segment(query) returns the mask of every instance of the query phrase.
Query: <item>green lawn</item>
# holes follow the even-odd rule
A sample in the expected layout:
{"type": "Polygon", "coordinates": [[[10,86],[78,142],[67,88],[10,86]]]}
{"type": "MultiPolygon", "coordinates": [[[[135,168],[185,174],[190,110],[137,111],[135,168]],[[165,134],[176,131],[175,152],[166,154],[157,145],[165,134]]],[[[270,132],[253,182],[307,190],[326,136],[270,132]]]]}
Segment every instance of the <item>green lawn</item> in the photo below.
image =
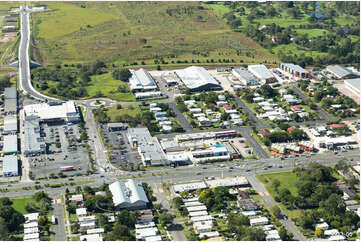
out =
{"type": "Polygon", "coordinates": [[[309,38],[314,37],[320,36],[324,35],[324,31],[326,33],[328,33],[328,30],[320,29],[298,29],[295,31],[299,34],[307,34],[309,38]]]}
{"type": "Polygon", "coordinates": [[[279,45],[273,48],[272,47],[272,52],[278,55],[279,52],[282,51],[282,53],[288,55],[292,55],[296,54],[298,55],[303,54],[306,56],[310,56],[314,57],[322,55],[327,55],[327,52],[312,51],[299,49],[296,44],[292,43],[290,44],[285,44],[279,45]]]}
{"type": "Polygon", "coordinates": [[[111,73],[109,72],[104,74],[92,76],[90,81],[86,87],[89,96],[91,97],[96,95],[98,91],[101,91],[103,95],[117,101],[135,101],[135,97],[133,93],[129,90],[128,85],[127,83],[118,80],[114,80],[111,73]],[[118,91],[119,86],[121,86],[128,91],[125,93],[118,91]]]}
{"type": "Polygon", "coordinates": [[[280,185],[279,190],[283,188],[285,188],[289,189],[292,195],[296,196],[297,194],[297,189],[296,184],[298,180],[298,177],[292,172],[280,172],[278,173],[270,173],[258,175],[257,177],[260,181],[266,185],[266,188],[269,193],[274,197],[275,197],[276,193],[272,187],[272,181],[273,179],[277,179],[280,181],[280,185]]]}
{"type": "Polygon", "coordinates": [[[118,109],[116,108],[118,107],[114,106],[107,108],[107,114],[110,118],[112,123],[113,122],[116,122],[116,118],[119,116],[122,116],[126,114],[131,116],[134,117],[135,117],[141,113],[139,106],[133,105],[131,106],[122,106],[122,109],[118,109]]]}
{"type": "Polygon", "coordinates": [[[29,202],[37,203],[36,202],[32,197],[25,197],[23,198],[19,198],[11,199],[12,203],[13,201],[12,207],[17,211],[23,214],[27,214],[28,213],[25,209],[26,204],[29,202]]]}

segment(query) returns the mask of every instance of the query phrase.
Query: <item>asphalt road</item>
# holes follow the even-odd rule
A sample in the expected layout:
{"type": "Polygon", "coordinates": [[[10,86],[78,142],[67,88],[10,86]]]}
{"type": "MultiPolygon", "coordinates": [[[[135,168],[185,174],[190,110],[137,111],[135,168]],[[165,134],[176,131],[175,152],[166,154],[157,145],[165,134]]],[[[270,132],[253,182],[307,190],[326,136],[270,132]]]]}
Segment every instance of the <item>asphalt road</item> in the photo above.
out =
{"type": "Polygon", "coordinates": [[[169,107],[172,109],[175,114],[177,119],[182,127],[185,131],[186,132],[194,132],[193,128],[191,126],[188,122],[184,115],[182,114],[176,105],[177,104],[171,103],[169,103],[169,107]]]}
{"type": "MultiPolygon", "coordinates": [[[[275,205],[277,205],[277,203],[273,198],[267,191],[262,183],[257,179],[255,175],[252,175],[247,177],[247,178],[249,182],[252,186],[262,197],[265,202],[266,206],[270,208],[275,205]]],[[[280,220],[287,231],[292,233],[294,235],[294,239],[297,240],[301,241],[305,241],[306,239],[299,231],[296,226],[291,219],[287,218],[287,220],[280,220]]],[[[281,208],[282,213],[284,214],[284,213],[281,208]]]]}
{"type": "MultiPolygon", "coordinates": [[[[321,108],[319,107],[321,106],[317,105],[318,109],[316,110],[318,114],[321,118],[327,122],[331,121],[335,121],[335,119],[331,117],[321,108]]],[[[303,100],[308,98],[305,94],[300,91],[297,87],[293,86],[293,91],[303,100]]]]}
{"type": "MultiPolygon", "coordinates": [[[[57,224],[53,225],[53,229],[55,234],[55,241],[66,241],[66,237],[65,222],[64,215],[61,203],[56,203],[54,204],[53,205],[53,215],[55,216],[57,220],[57,224]]],[[[60,199],[60,196],[58,196],[56,197],[60,199]]]]}
{"type": "Polygon", "coordinates": [[[265,150],[262,147],[254,138],[251,134],[251,128],[249,127],[245,127],[237,129],[241,134],[253,148],[254,150],[257,154],[260,159],[264,159],[269,158],[269,156],[265,150]]]}
{"type": "Polygon", "coordinates": [[[46,96],[36,91],[33,87],[31,83],[30,64],[29,53],[30,35],[29,14],[32,12],[24,6],[21,6],[20,16],[21,24],[21,37],[18,54],[19,58],[19,86],[21,90],[33,97],[37,99],[43,100],[48,99],[54,99],[54,98],[46,96]]]}
{"type": "Polygon", "coordinates": [[[256,116],[248,107],[237,95],[234,95],[234,98],[239,107],[240,107],[247,113],[249,117],[254,123],[258,130],[259,129],[266,128],[270,128],[270,126],[265,124],[259,119],[256,116]]]}

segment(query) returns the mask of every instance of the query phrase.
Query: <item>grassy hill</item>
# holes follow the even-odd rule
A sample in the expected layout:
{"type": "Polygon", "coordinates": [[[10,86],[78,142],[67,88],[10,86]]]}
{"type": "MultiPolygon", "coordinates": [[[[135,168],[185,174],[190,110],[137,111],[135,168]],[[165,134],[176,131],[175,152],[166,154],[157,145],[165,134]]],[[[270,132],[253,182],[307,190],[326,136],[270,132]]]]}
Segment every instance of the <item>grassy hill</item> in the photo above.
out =
{"type": "Polygon", "coordinates": [[[45,64],[72,64],[89,62],[96,58],[104,60],[109,63],[120,64],[130,64],[135,62],[139,64],[152,65],[162,60],[170,64],[182,61],[200,63],[212,62],[231,62],[238,63],[242,61],[246,63],[262,62],[267,61],[268,63],[278,61],[269,52],[253,41],[240,33],[233,32],[206,4],[194,2],[90,2],[83,3],[64,2],[46,2],[48,8],[54,11],[32,14],[32,26],[34,38],[33,58],[45,64]]]}

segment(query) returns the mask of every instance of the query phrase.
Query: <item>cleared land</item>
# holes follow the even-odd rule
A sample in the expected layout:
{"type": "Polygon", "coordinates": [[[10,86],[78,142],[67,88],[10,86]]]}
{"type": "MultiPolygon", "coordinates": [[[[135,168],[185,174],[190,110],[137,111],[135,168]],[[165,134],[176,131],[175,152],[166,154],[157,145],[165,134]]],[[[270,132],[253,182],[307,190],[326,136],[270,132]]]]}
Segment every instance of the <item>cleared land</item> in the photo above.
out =
{"type": "Polygon", "coordinates": [[[141,113],[139,106],[134,105],[130,106],[122,106],[122,108],[118,110],[116,106],[112,106],[108,108],[106,112],[110,119],[110,122],[118,122],[120,117],[123,117],[124,115],[128,115],[134,118],[138,115],[142,114],[141,113]]]}
{"type": "Polygon", "coordinates": [[[216,62],[220,59],[229,59],[238,64],[241,60],[245,63],[266,62],[278,62],[269,52],[250,39],[239,33],[234,32],[210,10],[206,4],[191,2],[133,2],[76,2],[47,2],[47,7],[55,11],[33,14],[33,32],[36,48],[32,48],[35,59],[45,64],[66,63],[83,63],[95,59],[104,59],[108,62],[112,62],[116,64],[132,63],[136,62],[143,65],[154,65],[156,60],[167,62],[171,64],[181,61],[206,63],[207,60],[216,62]],[[240,51],[241,48],[248,48],[252,51],[240,51]]]}

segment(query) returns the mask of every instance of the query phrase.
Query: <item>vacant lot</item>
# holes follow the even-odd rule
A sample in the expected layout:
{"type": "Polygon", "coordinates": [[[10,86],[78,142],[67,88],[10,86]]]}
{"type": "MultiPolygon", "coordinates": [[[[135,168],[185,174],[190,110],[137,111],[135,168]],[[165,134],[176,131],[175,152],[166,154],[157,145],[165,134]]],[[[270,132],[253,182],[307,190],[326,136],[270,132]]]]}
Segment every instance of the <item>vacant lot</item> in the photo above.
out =
{"type": "Polygon", "coordinates": [[[128,115],[134,118],[141,113],[139,106],[133,105],[129,106],[122,106],[121,110],[116,107],[118,106],[112,106],[108,108],[106,112],[108,117],[110,118],[110,122],[119,122],[120,117],[123,117],[124,115],[128,115]]]}
{"type": "Polygon", "coordinates": [[[91,80],[86,87],[87,92],[90,97],[92,97],[96,95],[100,90],[104,97],[105,96],[110,98],[114,100],[125,101],[135,101],[135,97],[130,91],[127,83],[118,80],[114,80],[112,77],[111,72],[100,75],[96,75],[91,77],[91,80]],[[122,92],[118,90],[120,86],[121,88],[122,92]]]}
{"type": "Polygon", "coordinates": [[[13,201],[12,207],[17,211],[23,214],[27,214],[28,213],[25,208],[25,207],[28,202],[33,202],[35,205],[36,201],[31,197],[23,197],[25,198],[21,198],[11,199],[12,203],[13,201]]]}
{"type": "Polygon", "coordinates": [[[223,59],[235,62],[269,62],[277,61],[269,52],[242,34],[234,32],[210,10],[206,4],[191,2],[126,2],[88,2],[84,3],[66,2],[48,2],[48,8],[55,11],[33,14],[33,26],[36,48],[33,52],[35,59],[46,64],[65,63],[82,63],[97,59],[104,59],[108,62],[112,62],[116,64],[132,63],[145,64],[154,64],[158,61],[171,64],[179,61],[198,62],[202,63],[224,61],[223,59]]]}
{"type": "Polygon", "coordinates": [[[276,179],[280,181],[280,185],[279,189],[280,191],[283,187],[289,189],[292,194],[293,195],[297,195],[296,184],[298,182],[298,178],[295,173],[291,172],[281,172],[279,173],[271,173],[259,175],[257,177],[260,181],[266,185],[266,189],[273,197],[277,194],[276,193],[272,186],[272,181],[276,179]]]}

